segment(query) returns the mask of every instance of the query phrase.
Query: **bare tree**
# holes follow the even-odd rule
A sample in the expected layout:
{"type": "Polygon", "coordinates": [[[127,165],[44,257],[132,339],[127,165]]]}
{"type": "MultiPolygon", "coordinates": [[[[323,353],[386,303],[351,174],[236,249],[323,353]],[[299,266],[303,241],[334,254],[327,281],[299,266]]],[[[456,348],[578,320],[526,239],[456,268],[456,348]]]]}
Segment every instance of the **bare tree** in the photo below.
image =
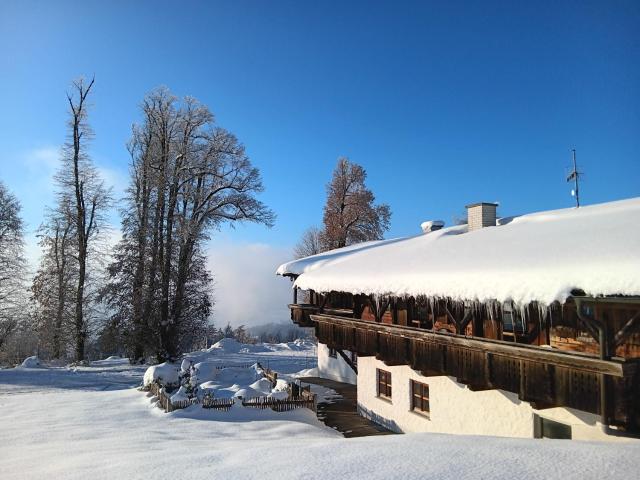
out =
{"type": "Polygon", "coordinates": [[[105,223],[104,214],[110,203],[110,193],[100,178],[99,173],[88,155],[87,147],[93,133],[87,122],[88,114],[88,97],[94,84],[94,78],[87,84],[81,79],[72,83],[72,93],[66,94],[69,106],[68,139],[63,148],[62,165],[56,177],[59,190],[58,194],[60,203],[70,202],[72,212],[75,252],[78,270],[74,302],[75,307],[74,322],[75,356],[78,361],[85,360],[85,344],[88,333],[88,326],[85,311],[87,271],[92,244],[105,223]]]}
{"type": "Polygon", "coordinates": [[[134,127],[130,148],[132,159],[132,180],[123,217],[124,239],[118,247],[117,261],[110,269],[111,281],[104,297],[118,313],[121,322],[133,331],[131,353],[137,359],[152,347],[159,359],[174,358],[182,349],[187,330],[195,328],[191,318],[201,318],[211,304],[201,293],[204,286],[211,281],[205,274],[201,245],[208,237],[209,232],[225,223],[249,221],[272,225],[274,215],[254,196],[263,189],[259,173],[246,156],[244,148],[232,134],[214,125],[213,116],[207,107],[189,97],[180,102],[165,88],[152,91],[142,103],[144,118],[142,125],[134,127]]]}
{"type": "Polygon", "coordinates": [[[38,270],[32,283],[32,296],[35,308],[35,315],[41,351],[45,351],[53,358],[61,358],[67,349],[75,318],[74,295],[78,280],[78,267],[75,255],[77,250],[74,218],[70,197],[61,197],[57,207],[49,211],[45,221],[39,230],[40,244],[43,253],[38,270]]]}
{"type": "Polygon", "coordinates": [[[302,258],[320,253],[325,250],[322,244],[322,231],[317,227],[313,226],[306,230],[294,248],[294,254],[295,258],[302,258]]]}
{"type": "Polygon", "coordinates": [[[388,204],[375,205],[375,195],[365,186],[366,174],[364,168],[357,164],[351,162],[346,158],[340,158],[333,174],[332,180],[327,186],[327,201],[325,205],[323,218],[324,226],[322,237],[324,245],[329,249],[340,248],[348,245],[365,241],[381,239],[383,234],[389,227],[391,213],[388,204]]]}
{"type": "Polygon", "coordinates": [[[24,244],[23,239],[23,224],[20,214],[21,205],[15,196],[7,190],[4,184],[0,181],[0,349],[19,323],[20,318],[24,315],[25,283],[25,263],[23,253],[24,244]]]}

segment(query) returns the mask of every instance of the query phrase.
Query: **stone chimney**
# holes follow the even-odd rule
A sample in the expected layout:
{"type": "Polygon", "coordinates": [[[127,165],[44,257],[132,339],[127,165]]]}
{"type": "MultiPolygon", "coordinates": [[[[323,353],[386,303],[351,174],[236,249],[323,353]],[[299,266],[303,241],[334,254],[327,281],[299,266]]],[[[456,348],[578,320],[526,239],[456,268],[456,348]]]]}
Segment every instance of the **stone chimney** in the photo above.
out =
{"type": "Polygon", "coordinates": [[[472,231],[491,226],[496,226],[496,209],[498,205],[497,203],[480,202],[472,204],[466,206],[468,219],[468,231],[472,231]]]}

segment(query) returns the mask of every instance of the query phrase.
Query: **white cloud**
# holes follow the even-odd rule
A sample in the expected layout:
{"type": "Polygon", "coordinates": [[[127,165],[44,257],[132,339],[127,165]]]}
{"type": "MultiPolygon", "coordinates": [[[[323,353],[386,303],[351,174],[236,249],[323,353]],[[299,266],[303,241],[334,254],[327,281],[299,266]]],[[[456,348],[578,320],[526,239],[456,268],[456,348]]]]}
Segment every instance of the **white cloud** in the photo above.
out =
{"type": "Polygon", "coordinates": [[[272,322],[286,322],[290,319],[287,305],[292,300],[291,284],[288,280],[274,275],[278,265],[290,259],[290,249],[255,243],[235,243],[225,239],[212,242],[207,250],[207,264],[215,279],[215,290],[214,295],[216,303],[213,320],[218,327],[224,326],[228,322],[236,326],[242,324],[252,326],[272,322]]]}
{"type": "Polygon", "coordinates": [[[36,148],[25,153],[23,160],[24,164],[32,173],[52,175],[58,167],[60,158],[60,148],[56,146],[44,146],[46,147],[36,148]]]}
{"type": "Polygon", "coordinates": [[[103,180],[106,186],[111,188],[115,200],[118,201],[124,196],[124,192],[126,188],[128,180],[128,176],[126,172],[121,171],[121,170],[103,166],[98,166],[97,168],[101,179],[103,180]]]}
{"type": "Polygon", "coordinates": [[[56,172],[59,166],[60,158],[60,148],[53,146],[38,148],[25,152],[22,158],[22,164],[25,169],[18,172],[20,176],[16,179],[18,183],[30,193],[28,201],[40,201],[43,210],[45,205],[52,201],[55,189],[54,178],[56,172]]]}

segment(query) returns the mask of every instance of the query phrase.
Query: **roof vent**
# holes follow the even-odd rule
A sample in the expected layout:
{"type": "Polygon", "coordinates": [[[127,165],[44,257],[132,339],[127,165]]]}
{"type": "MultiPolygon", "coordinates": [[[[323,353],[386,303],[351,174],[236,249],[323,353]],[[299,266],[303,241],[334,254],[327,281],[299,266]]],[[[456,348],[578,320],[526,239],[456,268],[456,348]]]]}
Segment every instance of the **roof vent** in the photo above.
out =
{"type": "Polygon", "coordinates": [[[496,226],[496,210],[498,203],[480,202],[472,204],[466,206],[468,221],[468,231],[472,231],[491,226],[496,226]]]}
{"type": "Polygon", "coordinates": [[[444,222],[440,220],[434,220],[432,221],[426,221],[422,223],[421,224],[421,228],[424,233],[428,233],[439,230],[444,227],[444,222]]]}

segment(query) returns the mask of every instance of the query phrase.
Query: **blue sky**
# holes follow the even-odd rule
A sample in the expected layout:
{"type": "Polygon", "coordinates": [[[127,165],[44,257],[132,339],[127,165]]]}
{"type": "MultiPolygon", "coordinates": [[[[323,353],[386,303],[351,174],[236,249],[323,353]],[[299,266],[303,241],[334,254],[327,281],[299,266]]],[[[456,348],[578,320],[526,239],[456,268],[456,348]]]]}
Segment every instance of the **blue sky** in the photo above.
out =
{"type": "Polygon", "coordinates": [[[325,186],[338,157],[344,155],[367,168],[370,185],[379,200],[390,204],[393,214],[389,237],[417,233],[421,221],[437,218],[448,222],[463,214],[466,202],[499,200],[503,216],[572,205],[569,187],[564,180],[574,146],[583,172],[582,201],[594,203],[640,195],[640,3],[636,1],[564,2],[191,2],[37,2],[4,0],[0,5],[0,178],[21,198],[30,232],[40,223],[43,205],[51,199],[50,175],[65,134],[65,92],[72,78],[96,75],[91,122],[96,134],[92,155],[117,192],[126,183],[128,158],[125,147],[131,124],[139,119],[138,105],[147,91],[164,84],[178,95],[193,95],[210,106],[220,124],[238,135],[262,173],[266,190],[261,198],[279,215],[274,229],[248,225],[221,232],[216,241],[221,249],[259,245],[272,250],[274,261],[285,258],[305,227],[321,223],[325,186]]]}

